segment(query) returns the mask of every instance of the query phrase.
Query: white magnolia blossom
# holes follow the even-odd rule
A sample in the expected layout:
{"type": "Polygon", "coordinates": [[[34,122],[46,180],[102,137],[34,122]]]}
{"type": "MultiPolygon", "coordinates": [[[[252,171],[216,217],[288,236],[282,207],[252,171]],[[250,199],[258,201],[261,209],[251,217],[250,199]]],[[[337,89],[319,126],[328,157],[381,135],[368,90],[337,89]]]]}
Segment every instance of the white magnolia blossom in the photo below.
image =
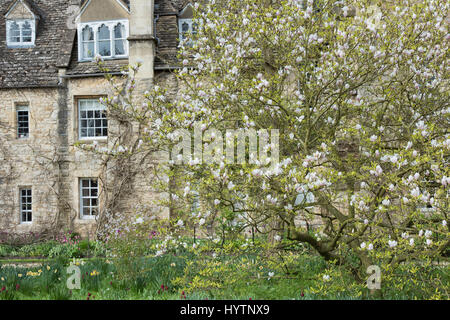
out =
{"type": "Polygon", "coordinates": [[[137,225],[138,224],[142,224],[144,221],[144,219],[140,217],[139,216],[136,220],[137,225]]]}
{"type": "Polygon", "coordinates": [[[388,243],[389,247],[393,248],[397,246],[398,242],[397,244],[397,241],[393,240],[389,240],[388,243]]]}

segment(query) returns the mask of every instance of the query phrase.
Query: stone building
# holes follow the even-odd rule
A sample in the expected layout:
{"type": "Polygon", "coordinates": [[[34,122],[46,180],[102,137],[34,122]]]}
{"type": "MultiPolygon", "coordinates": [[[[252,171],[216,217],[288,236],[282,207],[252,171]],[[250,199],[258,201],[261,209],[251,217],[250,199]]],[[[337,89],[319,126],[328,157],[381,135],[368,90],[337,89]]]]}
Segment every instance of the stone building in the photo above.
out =
{"type": "MultiPolygon", "coordinates": [[[[109,144],[110,123],[98,98],[108,95],[110,88],[94,58],[99,55],[111,74],[120,75],[126,65],[141,62],[142,66],[138,75],[142,90],[155,83],[176,87],[171,71],[177,67],[176,55],[180,37],[192,30],[192,11],[188,0],[0,0],[0,232],[17,233],[45,233],[69,229],[85,234],[93,234],[101,200],[101,193],[99,180],[100,160],[93,154],[76,146],[80,144],[109,144]]],[[[152,198],[154,191],[149,189],[150,183],[141,177],[129,199],[122,199],[124,208],[138,198],[145,199],[152,198]]]]}

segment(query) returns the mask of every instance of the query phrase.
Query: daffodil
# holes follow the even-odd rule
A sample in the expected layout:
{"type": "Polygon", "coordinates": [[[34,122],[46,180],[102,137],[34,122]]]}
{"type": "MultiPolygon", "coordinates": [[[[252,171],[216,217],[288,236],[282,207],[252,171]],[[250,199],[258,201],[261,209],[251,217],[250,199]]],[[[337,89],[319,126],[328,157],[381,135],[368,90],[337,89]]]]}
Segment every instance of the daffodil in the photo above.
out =
{"type": "Polygon", "coordinates": [[[95,276],[99,275],[99,272],[95,270],[93,270],[90,274],[91,276],[95,276]]]}

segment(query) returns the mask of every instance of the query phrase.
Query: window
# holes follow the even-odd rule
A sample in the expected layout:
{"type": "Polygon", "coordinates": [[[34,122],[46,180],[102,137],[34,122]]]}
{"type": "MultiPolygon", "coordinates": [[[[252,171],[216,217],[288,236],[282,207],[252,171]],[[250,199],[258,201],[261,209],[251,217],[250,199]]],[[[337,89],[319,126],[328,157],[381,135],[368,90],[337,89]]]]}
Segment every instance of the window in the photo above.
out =
{"type": "Polygon", "coordinates": [[[94,56],[95,48],[94,35],[93,30],[91,27],[87,26],[82,30],[82,45],[83,59],[87,59],[95,57],[94,56]]]}
{"type": "Polygon", "coordinates": [[[180,42],[184,42],[189,38],[189,34],[196,35],[198,27],[196,22],[195,24],[192,19],[179,19],[179,20],[180,42]]]}
{"type": "Polygon", "coordinates": [[[19,139],[28,138],[29,134],[29,111],[28,106],[18,106],[17,109],[17,136],[19,139]]]}
{"type": "Polygon", "coordinates": [[[126,44],[126,30],[124,25],[120,23],[114,27],[114,42],[115,54],[118,55],[125,55],[126,51],[125,52],[126,44]]]}
{"type": "Polygon", "coordinates": [[[79,53],[80,61],[88,61],[93,59],[97,54],[104,58],[126,58],[128,55],[128,41],[126,40],[128,36],[128,23],[127,19],[122,21],[98,22],[80,24],[78,29],[80,46],[79,47],[79,53]]]}
{"type": "Polygon", "coordinates": [[[11,47],[26,47],[33,46],[35,41],[35,24],[33,20],[7,20],[7,45],[11,47]]]}
{"type": "Polygon", "coordinates": [[[98,48],[99,54],[103,57],[110,57],[111,55],[111,32],[109,28],[105,25],[104,24],[99,28],[98,33],[98,42],[99,50],[98,48]]]}
{"type": "Polygon", "coordinates": [[[95,218],[98,213],[98,183],[97,179],[85,178],[80,179],[80,210],[81,218],[95,218]]]}
{"type": "Polygon", "coordinates": [[[32,222],[32,192],[31,188],[24,188],[19,190],[20,194],[20,209],[21,223],[28,223],[32,222]]]}
{"type": "Polygon", "coordinates": [[[108,133],[108,122],[106,114],[106,108],[102,105],[98,99],[81,99],[78,101],[79,117],[79,139],[85,139],[103,137],[107,137],[108,133]]]}
{"type": "MultiPolygon", "coordinates": [[[[307,204],[311,204],[315,202],[315,198],[314,194],[310,191],[306,185],[302,185],[300,188],[300,189],[295,201],[294,206],[304,205],[307,204]]],[[[313,208],[311,207],[304,207],[307,208],[313,208]]]]}
{"type": "Polygon", "coordinates": [[[194,215],[198,214],[200,207],[200,196],[198,192],[196,191],[192,191],[193,196],[192,200],[191,209],[191,213],[194,215]]]}

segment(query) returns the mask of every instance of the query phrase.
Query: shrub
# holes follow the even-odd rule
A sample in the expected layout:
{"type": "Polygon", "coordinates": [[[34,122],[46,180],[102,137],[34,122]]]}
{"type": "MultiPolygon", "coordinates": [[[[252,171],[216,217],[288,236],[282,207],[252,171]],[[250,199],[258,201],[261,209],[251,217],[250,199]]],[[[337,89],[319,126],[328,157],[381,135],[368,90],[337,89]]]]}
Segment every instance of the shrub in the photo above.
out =
{"type": "Polygon", "coordinates": [[[61,257],[62,258],[76,258],[81,257],[81,253],[80,249],[77,245],[71,244],[58,244],[54,246],[53,246],[49,253],[48,257],[51,258],[61,257]]]}
{"type": "Polygon", "coordinates": [[[12,247],[8,245],[4,245],[0,244],[0,257],[6,257],[10,255],[10,254],[13,250],[13,248],[12,247]]]}

